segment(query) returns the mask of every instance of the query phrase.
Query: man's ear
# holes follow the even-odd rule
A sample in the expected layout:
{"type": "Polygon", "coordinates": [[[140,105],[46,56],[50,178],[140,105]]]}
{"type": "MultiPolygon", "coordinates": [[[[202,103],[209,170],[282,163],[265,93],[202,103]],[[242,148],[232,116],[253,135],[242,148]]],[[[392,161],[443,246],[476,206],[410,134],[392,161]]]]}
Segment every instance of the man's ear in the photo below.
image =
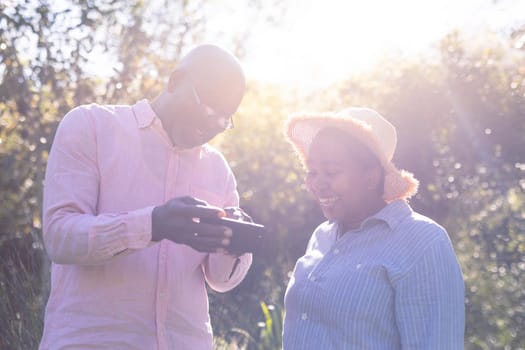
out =
{"type": "Polygon", "coordinates": [[[167,89],[168,93],[173,93],[176,89],[182,82],[184,78],[185,75],[183,71],[179,69],[175,69],[171,74],[168,81],[167,89]]]}

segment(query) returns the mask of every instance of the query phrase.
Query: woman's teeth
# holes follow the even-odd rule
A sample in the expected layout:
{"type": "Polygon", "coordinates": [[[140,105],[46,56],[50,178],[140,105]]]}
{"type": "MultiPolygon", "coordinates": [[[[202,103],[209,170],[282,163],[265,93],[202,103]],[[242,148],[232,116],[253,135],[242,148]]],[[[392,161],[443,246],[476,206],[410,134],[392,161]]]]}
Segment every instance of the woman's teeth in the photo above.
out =
{"type": "Polygon", "coordinates": [[[318,198],[319,202],[320,202],[321,206],[330,206],[334,204],[339,198],[336,196],[332,197],[322,198],[318,198]]]}

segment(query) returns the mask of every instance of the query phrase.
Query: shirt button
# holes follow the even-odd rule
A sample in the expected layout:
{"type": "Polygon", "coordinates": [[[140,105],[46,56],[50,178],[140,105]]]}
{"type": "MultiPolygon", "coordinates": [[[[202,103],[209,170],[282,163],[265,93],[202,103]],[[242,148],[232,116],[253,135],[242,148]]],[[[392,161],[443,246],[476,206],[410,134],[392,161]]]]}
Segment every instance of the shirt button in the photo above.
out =
{"type": "Polygon", "coordinates": [[[307,314],[306,313],[302,313],[301,315],[301,319],[304,320],[308,319],[307,318],[307,314]]]}
{"type": "Polygon", "coordinates": [[[339,254],[340,250],[337,248],[336,249],[335,248],[333,252],[335,255],[339,254]]]}
{"type": "Polygon", "coordinates": [[[314,282],[316,281],[316,277],[315,276],[311,276],[310,279],[313,283],[314,282]]]}

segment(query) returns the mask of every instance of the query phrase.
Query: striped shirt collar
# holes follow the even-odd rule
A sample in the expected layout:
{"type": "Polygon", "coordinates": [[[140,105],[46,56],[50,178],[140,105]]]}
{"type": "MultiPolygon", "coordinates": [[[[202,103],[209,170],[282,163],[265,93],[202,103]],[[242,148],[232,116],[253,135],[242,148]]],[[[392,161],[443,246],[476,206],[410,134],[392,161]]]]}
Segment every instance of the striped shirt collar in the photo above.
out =
{"type": "Polygon", "coordinates": [[[377,220],[385,222],[389,226],[391,230],[395,230],[399,223],[405,219],[405,218],[413,213],[413,210],[405,200],[395,200],[387,205],[377,213],[368,218],[363,222],[362,227],[370,220],[377,220]]]}
{"type": "MultiPolygon", "coordinates": [[[[346,232],[352,231],[357,232],[363,230],[366,226],[371,225],[375,225],[384,222],[392,231],[396,229],[400,222],[413,213],[413,210],[405,200],[395,200],[387,205],[379,211],[371,216],[367,218],[363,221],[358,229],[350,230],[346,232]]],[[[338,235],[342,234],[340,226],[337,222],[337,227],[336,232],[338,232],[338,235]]]]}

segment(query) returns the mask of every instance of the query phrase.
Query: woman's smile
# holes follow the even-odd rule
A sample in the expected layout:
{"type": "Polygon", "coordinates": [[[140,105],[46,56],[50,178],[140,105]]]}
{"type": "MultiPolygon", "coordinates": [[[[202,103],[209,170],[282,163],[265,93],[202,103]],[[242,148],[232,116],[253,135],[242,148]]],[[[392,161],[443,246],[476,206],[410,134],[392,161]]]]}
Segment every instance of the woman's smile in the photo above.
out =
{"type": "Polygon", "coordinates": [[[318,197],[318,200],[322,208],[329,208],[333,207],[340,198],[339,196],[334,196],[330,197],[318,197]]]}

